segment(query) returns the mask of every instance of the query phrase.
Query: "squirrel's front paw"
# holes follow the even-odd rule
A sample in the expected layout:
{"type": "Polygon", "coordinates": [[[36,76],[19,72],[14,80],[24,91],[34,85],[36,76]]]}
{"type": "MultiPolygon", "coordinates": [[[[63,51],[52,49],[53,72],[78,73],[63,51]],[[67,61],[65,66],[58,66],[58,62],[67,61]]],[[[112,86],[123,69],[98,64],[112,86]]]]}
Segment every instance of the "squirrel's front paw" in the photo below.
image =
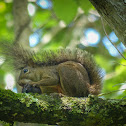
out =
{"type": "Polygon", "coordinates": [[[38,84],[35,82],[31,82],[28,84],[34,86],[32,87],[37,87],[38,84]]]}
{"type": "Polygon", "coordinates": [[[24,85],[32,83],[31,82],[31,80],[27,79],[20,79],[19,81],[18,79],[18,84],[23,87],[24,85]]]}
{"type": "Polygon", "coordinates": [[[26,83],[25,83],[22,81],[18,81],[18,84],[23,87],[26,83]]]}
{"type": "Polygon", "coordinates": [[[31,85],[27,84],[25,85],[24,85],[22,89],[22,93],[35,93],[42,94],[42,92],[40,88],[38,87],[34,87],[31,85]]]}

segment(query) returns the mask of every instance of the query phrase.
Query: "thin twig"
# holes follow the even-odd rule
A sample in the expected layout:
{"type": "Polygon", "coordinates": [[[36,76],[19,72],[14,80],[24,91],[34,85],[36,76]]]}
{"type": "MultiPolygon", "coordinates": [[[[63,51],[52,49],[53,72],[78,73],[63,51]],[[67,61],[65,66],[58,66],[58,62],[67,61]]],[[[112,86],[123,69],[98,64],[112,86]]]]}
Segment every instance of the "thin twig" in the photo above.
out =
{"type": "Polygon", "coordinates": [[[126,66],[126,65],[113,61],[114,62],[119,65],[124,66],[126,66]]]}
{"type": "Polygon", "coordinates": [[[121,90],[110,91],[112,92],[103,93],[99,94],[98,97],[106,95],[119,91],[126,90],[126,89],[119,89],[121,90]]]}
{"type": "Polygon", "coordinates": [[[103,21],[102,17],[101,16],[101,20],[103,28],[104,31],[106,36],[111,43],[117,50],[120,55],[126,60],[125,56],[120,52],[116,46],[110,39],[107,33],[106,32],[103,21]]]}
{"type": "Polygon", "coordinates": [[[120,85],[125,85],[126,83],[118,83],[120,84],[116,84],[111,87],[114,87],[120,85]]]}

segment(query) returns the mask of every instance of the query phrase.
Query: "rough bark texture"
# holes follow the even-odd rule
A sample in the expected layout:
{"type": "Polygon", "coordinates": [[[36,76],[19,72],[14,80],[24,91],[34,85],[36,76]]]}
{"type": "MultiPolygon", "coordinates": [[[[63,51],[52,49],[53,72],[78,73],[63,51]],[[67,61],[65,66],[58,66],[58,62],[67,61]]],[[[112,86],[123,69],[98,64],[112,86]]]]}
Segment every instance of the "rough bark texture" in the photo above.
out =
{"type": "Polygon", "coordinates": [[[61,126],[91,126],[110,126],[108,125],[114,126],[118,124],[122,125],[126,123],[126,100],[104,100],[100,98],[94,97],[83,98],[67,97],[61,97],[58,95],[51,95],[51,96],[43,94],[44,95],[33,95],[35,96],[28,94],[16,94],[9,90],[0,89],[0,120],[12,123],[13,121],[26,122],[34,123],[49,124],[58,124],[61,126]]]}
{"type": "Polygon", "coordinates": [[[94,6],[97,10],[98,12],[101,16],[102,17],[107,21],[110,26],[114,31],[115,33],[118,37],[123,43],[126,47],[126,3],[124,3],[124,0],[90,0],[90,1],[94,6]]]}

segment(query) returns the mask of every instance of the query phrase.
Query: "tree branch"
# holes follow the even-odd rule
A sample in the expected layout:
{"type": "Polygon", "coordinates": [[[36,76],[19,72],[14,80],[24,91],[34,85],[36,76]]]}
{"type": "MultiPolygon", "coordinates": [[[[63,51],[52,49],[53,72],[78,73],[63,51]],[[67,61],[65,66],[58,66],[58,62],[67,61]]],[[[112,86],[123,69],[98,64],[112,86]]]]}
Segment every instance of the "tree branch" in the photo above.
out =
{"type": "Polygon", "coordinates": [[[57,123],[62,126],[66,126],[79,125],[79,126],[83,125],[87,126],[92,125],[103,125],[107,126],[110,125],[125,124],[126,122],[125,117],[126,119],[126,100],[104,100],[100,98],[95,97],[81,98],[69,97],[63,96],[65,97],[61,97],[58,95],[48,95],[44,94],[40,95],[22,94],[16,94],[9,90],[0,89],[0,120],[11,123],[15,121],[24,122],[48,124],[57,124],[57,123]]]}
{"type": "Polygon", "coordinates": [[[126,3],[125,5],[124,0],[90,0],[90,1],[94,6],[97,10],[99,14],[104,18],[102,19],[105,19],[118,37],[123,43],[126,47],[126,3]]]}
{"type": "Polygon", "coordinates": [[[15,31],[15,39],[14,43],[16,44],[17,43],[21,43],[19,44],[24,45],[25,48],[27,44],[28,47],[29,35],[31,34],[30,21],[30,16],[29,16],[27,8],[28,4],[28,0],[13,0],[13,13],[14,17],[15,31]]]}

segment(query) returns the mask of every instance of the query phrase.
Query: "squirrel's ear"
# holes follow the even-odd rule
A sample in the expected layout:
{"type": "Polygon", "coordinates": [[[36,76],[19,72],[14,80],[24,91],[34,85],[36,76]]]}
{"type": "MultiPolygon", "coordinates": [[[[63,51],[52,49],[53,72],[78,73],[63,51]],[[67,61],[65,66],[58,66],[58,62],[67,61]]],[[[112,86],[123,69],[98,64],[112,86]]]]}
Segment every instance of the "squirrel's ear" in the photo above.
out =
{"type": "Polygon", "coordinates": [[[35,67],[35,64],[32,59],[30,59],[27,61],[27,65],[31,67],[35,67]]]}

